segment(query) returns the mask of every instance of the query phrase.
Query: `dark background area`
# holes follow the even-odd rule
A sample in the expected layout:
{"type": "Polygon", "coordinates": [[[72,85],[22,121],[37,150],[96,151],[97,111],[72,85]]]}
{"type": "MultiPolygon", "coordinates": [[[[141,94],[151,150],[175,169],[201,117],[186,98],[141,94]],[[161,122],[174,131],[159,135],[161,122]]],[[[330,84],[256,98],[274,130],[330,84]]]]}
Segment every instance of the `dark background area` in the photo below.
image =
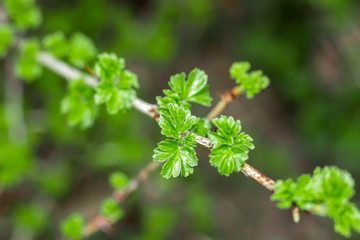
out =
{"type": "MultiPolygon", "coordinates": [[[[357,193],[360,185],[360,50],[359,1],[314,0],[272,1],[199,0],[97,1],[85,0],[37,1],[43,12],[43,23],[40,28],[27,32],[28,36],[41,36],[59,30],[69,36],[75,32],[82,32],[94,41],[100,52],[113,52],[126,59],[127,67],[139,76],[140,86],[138,97],[155,104],[155,97],[162,94],[171,75],[181,72],[187,73],[197,66],[209,75],[210,90],[216,104],[220,99],[219,94],[233,87],[235,82],[229,78],[229,68],[233,61],[250,61],[253,70],[260,69],[270,78],[271,85],[250,101],[241,95],[223,113],[241,120],[244,131],[254,138],[255,149],[250,154],[249,163],[273,179],[297,178],[301,173],[311,173],[316,166],[335,165],[350,172],[355,180],[357,193]]],[[[41,205],[50,214],[40,230],[36,231],[35,239],[56,239],[59,234],[59,222],[74,211],[82,212],[88,220],[95,216],[103,198],[112,195],[107,179],[112,170],[120,170],[132,177],[152,159],[153,150],[162,137],[156,122],[135,110],[110,116],[102,109],[93,127],[86,130],[67,127],[65,116],[60,113],[60,103],[67,90],[67,81],[45,69],[42,77],[31,84],[24,84],[25,113],[32,159],[22,183],[2,193],[0,197],[0,239],[14,239],[18,236],[30,238],[17,219],[18,206],[29,204],[41,205]]],[[[208,164],[208,150],[198,147],[199,164],[188,178],[162,179],[158,169],[123,205],[126,216],[114,226],[118,231],[111,238],[100,231],[88,239],[188,239],[315,240],[344,239],[334,232],[332,220],[302,213],[300,224],[293,223],[291,212],[278,209],[270,199],[270,193],[257,183],[241,174],[233,174],[229,177],[220,176],[216,169],[208,164]]],[[[210,109],[194,106],[192,114],[204,117],[210,109]]],[[[359,206],[359,194],[352,200],[359,206]]],[[[0,119],[1,131],[7,128],[0,119]]],[[[353,239],[358,239],[360,234],[354,234],[353,239]]]]}

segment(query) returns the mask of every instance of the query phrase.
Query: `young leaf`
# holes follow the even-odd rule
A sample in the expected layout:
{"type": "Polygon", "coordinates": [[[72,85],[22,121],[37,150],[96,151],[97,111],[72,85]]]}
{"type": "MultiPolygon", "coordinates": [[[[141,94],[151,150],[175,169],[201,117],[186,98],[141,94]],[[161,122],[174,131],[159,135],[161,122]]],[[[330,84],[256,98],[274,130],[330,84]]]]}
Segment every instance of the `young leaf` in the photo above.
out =
{"type": "Polygon", "coordinates": [[[115,222],[121,218],[124,214],[123,210],[121,209],[118,202],[113,198],[106,198],[103,202],[101,206],[101,214],[112,222],[115,222]]]}
{"type": "Polygon", "coordinates": [[[240,133],[241,129],[241,125],[239,120],[235,121],[232,117],[221,116],[220,118],[215,118],[213,121],[214,125],[218,128],[217,132],[212,133],[208,134],[210,139],[214,145],[211,151],[210,158],[210,165],[217,167],[220,174],[228,176],[235,171],[239,172],[247,159],[249,150],[254,148],[254,146],[251,142],[252,138],[244,133],[240,133]]]}
{"type": "Polygon", "coordinates": [[[255,94],[259,93],[262,89],[266,88],[269,84],[269,79],[259,70],[248,73],[248,72],[250,68],[250,64],[247,62],[236,62],[234,63],[233,63],[230,69],[230,74],[231,78],[235,79],[236,83],[240,85],[242,91],[246,91],[246,94],[247,98],[253,98],[255,94]]]}
{"type": "Polygon", "coordinates": [[[71,215],[61,223],[61,229],[63,236],[74,240],[81,239],[83,235],[85,223],[85,220],[83,216],[79,213],[74,213],[71,215]]]}
{"type": "Polygon", "coordinates": [[[161,175],[166,178],[175,177],[180,175],[186,177],[193,172],[193,167],[197,165],[198,160],[195,152],[193,148],[187,145],[192,145],[188,142],[186,145],[179,145],[177,141],[168,139],[163,141],[158,144],[158,148],[155,149],[153,157],[154,161],[165,162],[162,168],[161,175]]]}
{"type": "Polygon", "coordinates": [[[4,57],[7,53],[8,49],[12,44],[14,41],[14,34],[13,30],[10,25],[4,24],[0,24],[0,58],[4,57]]]}
{"type": "Polygon", "coordinates": [[[56,57],[62,58],[66,56],[68,52],[68,44],[66,39],[64,33],[60,31],[57,31],[55,32],[44,37],[44,38],[42,41],[44,48],[49,51],[56,57]]]}
{"type": "Polygon", "coordinates": [[[118,58],[115,54],[111,53],[104,53],[99,55],[99,59],[95,66],[95,73],[102,79],[101,83],[96,86],[95,102],[98,104],[106,103],[108,112],[111,114],[116,114],[120,110],[127,109],[131,108],[133,100],[136,98],[136,93],[134,89],[139,87],[137,75],[128,70],[124,70],[125,62],[123,58],[118,58]]]}
{"type": "Polygon", "coordinates": [[[196,117],[192,116],[190,110],[187,110],[183,107],[175,104],[169,103],[166,109],[159,109],[160,115],[159,121],[158,123],[162,130],[161,131],[162,134],[168,137],[172,137],[178,139],[180,138],[182,133],[190,129],[196,122],[196,117]]]}
{"type": "Polygon", "coordinates": [[[205,106],[210,106],[212,99],[209,93],[209,87],[207,84],[208,78],[204,71],[203,71],[196,68],[191,71],[188,77],[187,81],[185,81],[186,76],[185,73],[178,74],[171,76],[170,80],[169,85],[174,92],[183,100],[188,102],[192,102],[201,104],[205,106]]]}
{"type": "Polygon", "coordinates": [[[205,137],[210,131],[211,125],[210,121],[205,118],[197,118],[197,120],[195,124],[190,130],[194,132],[196,134],[200,136],[201,136],[205,137]]]}
{"type": "Polygon", "coordinates": [[[360,233],[360,212],[358,208],[352,203],[347,203],[343,204],[339,203],[332,203],[327,206],[329,217],[333,219],[334,221],[335,227],[334,225],[334,230],[339,233],[346,237],[350,237],[351,235],[351,230],[353,229],[358,232],[360,233]]]}
{"type": "Polygon", "coordinates": [[[41,22],[42,18],[41,13],[39,8],[34,4],[36,2],[33,0],[26,0],[28,1],[20,0],[7,0],[6,3],[6,7],[8,11],[9,14],[14,21],[17,26],[22,30],[33,27],[38,27],[41,22]]]}
{"type": "Polygon", "coordinates": [[[124,69],[125,65],[125,61],[123,58],[119,58],[113,53],[103,53],[98,55],[98,61],[95,65],[95,73],[104,81],[108,81],[113,82],[114,78],[119,75],[122,70],[124,69]]]}
{"type": "Polygon", "coordinates": [[[62,100],[61,107],[61,112],[67,114],[68,122],[70,126],[74,126],[78,124],[83,128],[89,127],[93,124],[95,119],[97,115],[98,109],[94,101],[94,90],[84,83],[82,79],[77,80],[73,80],[69,85],[69,94],[62,100]]]}
{"type": "Polygon", "coordinates": [[[279,201],[278,206],[281,208],[290,208],[294,202],[301,210],[307,210],[311,211],[315,214],[323,216],[328,216],[334,220],[335,224],[335,231],[347,237],[350,237],[352,228],[360,233],[360,213],[356,206],[348,201],[354,195],[354,182],[351,176],[347,171],[341,170],[333,166],[329,167],[327,166],[322,169],[318,167],[315,169],[312,177],[307,174],[300,176],[296,182],[290,179],[285,181],[279,180],[274,185],[275,191],[271,198],[271,200],[279,201]]]}
{"type": "Polygon", "coordinates": [[[39,77],[42,73],[42,67],[38,64],[36,59],[39,49],[39,44],[37,40],[32,39],[24,41],[21,45],[20,50],[20,57],[17,61],[15,68],[15,72],[17,76],[28,81],[33,81],[34,79],[39,77]]]}
{"type": "Polygon", "coordinates": [[[89,63],[89,61],[95,57],[97,51],[94,44],[91,40],[91,39],[81,33],[76,33],[70,38],[69,47],[69,61],[76,66],[80,68],[86,67],[84,66],[89,63]]]}

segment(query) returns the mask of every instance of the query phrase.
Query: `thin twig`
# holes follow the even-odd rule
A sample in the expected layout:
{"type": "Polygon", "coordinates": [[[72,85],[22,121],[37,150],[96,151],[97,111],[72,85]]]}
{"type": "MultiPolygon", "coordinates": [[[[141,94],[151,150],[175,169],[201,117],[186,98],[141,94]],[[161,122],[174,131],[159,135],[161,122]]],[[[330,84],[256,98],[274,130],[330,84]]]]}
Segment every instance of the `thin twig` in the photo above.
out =
{"type": "MultiPolygon", "coordinates": [[[[125,199],[133,192],[137,190],[141,183],[142,183],[148,178],[149,174],[159,167],[162,164],[159,162],[151,162],[148,164],[143,168],[142,168],[136,177],[130,181],[125,190],[120,192],[118,191],[114,191],[113,193],[113,197],[120,203],[124,202],[125,199]]],[[[108,219],[101,215],[99,215],[95,217],[86,225],[85,230],[85,236],[88,236],[100,229],[109,234],[113,231],[111,226],[112,222],[108,219]]]]}
{"type": "Polygon", "coordinates": [[[240,96],[241,92],[242,92],[240,87],[238,86],[237,86],[232,89],[227,91],[222,94],[221,95],[221,99],[217,104],[209,113],[206,118],[209,120],[211,120],[221,114],[228,104],[235,100],[236,97],[240,96]]]}

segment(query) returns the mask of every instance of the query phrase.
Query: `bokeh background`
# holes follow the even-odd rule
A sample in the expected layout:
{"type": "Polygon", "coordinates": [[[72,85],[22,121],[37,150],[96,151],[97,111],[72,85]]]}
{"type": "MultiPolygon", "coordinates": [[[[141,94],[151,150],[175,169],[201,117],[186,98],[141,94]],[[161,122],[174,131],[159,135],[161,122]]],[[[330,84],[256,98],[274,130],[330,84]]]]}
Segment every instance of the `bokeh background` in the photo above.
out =
{"type": "MultiPolygon", "coordinates": [[[[215,103],[220,99],[219,94],[233,87],[234,83],[229,77],[229,67],[233,61],[249,61],[254,69],[261,69],[271,80],[270,86],[250,101],[241,96],[223,112],[242,121],[243,130],[255,139],[256,149],[250,153],[249,163],[274,179],[296,178],[302,173],[311,173],[316,166],[335,165],[350,172],[355,180],[358,193],[360,184],[360,2],[355,0],[295,0],[289,1],[209,0],[42,0],[37,2],[43,11],[43,22],[40,28],[27,32],[27,36],[41,36],[59,30],[69,36],[75,32],[81,32],[92,38],[100,52],[113,52],[126,59],[128,68],[138,74],[140,81],[139,97],[153,103],[167,86],[170,75],[183,71],[187,73],[195,67],[205,70],[209,76],[210,90],[215,103]]],[[[152,159],[153,150],[163,138],[155,121],[134,110],[110,116],[103,107],[93,127],[86,130],[68,127],[65,116],[60,113],[60,103],[67,91],[67,81],[45,69],[42,77],[30,84],[23,83],[25,125],[27,137],[25,146],[18,148],[6,137],[10,127],[6,120],[5,101],[5,85],[1,84],[0,123],[1,139],[0,158],[12,160],[11,172],[0,169],[1,178],[15,183],[0,194],[0,239],[59,239],[59,222],[75,211],[82,212],[87,220],[97,215],[101,201],[112,193],[107,178],[113,170],[120,170],[132,177],[152,159]]],[[[88,239],[182,239],[317,240],[344,239],[333,232],[333,223],[330,219],[304,214],[299,224],[292,223],[291,211],[278,210],[270,198],[270,193],[254,181],[241,174],[234,174],[229,177],[220,176],[208,163],[208,151],[198,147],[199,165],[190,177],[166,180],[161,177],[158,170],[122,205],[126,216],[115,225],[116,233],[111,237],[99,231],[88,239]]],[[[194,106],[192,112],[203,117],[210,109],[194,106]]],[[[360,194],[353,199],[359,206],[360,194]]],[[[353,239],[360,239],[359,234],[354,234],[353,239]]],[[[1,71],[1,83],[5,75],[1,71]]]]}

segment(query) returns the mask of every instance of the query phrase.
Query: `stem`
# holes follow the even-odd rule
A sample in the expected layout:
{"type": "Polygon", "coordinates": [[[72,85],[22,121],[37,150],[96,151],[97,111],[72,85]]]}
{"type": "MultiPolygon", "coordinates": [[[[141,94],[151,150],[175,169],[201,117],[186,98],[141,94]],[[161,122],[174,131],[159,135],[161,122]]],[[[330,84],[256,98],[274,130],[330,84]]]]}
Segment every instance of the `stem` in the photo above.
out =
{"type": "MultiPolygon", "coordinates": [[[[141,183],[143,183],[148,177],[150,173],[151,173],[158,168],[161,164],[160,162],[154,162],[152,161],[143,168],[140,171],[137,176],[130,181],[125,190],[120,192],[116,191],[113,192],[113,196],[118,202],[120,204],[125,201],[125,200],[130,194],[138,189],[141,183]]],[[[101,215],[99,215],[95,217],[86,225],[85,230],[85,237],[90,235],[100,229],[109,234],[113,232],[112,226],[111,228],[112,223],[110,220],[105,217],[101,215]]]]}
{"type": "Polygon", "coordinates": [[[236,99],[236,97],[240,96],[240,95],[242,91],[240,87],[238,86],[236,86],[232,89],[227,91],[222,94],[221,95],[221,99],[217,104],[208,114],[206,118],[210,121],[211,120],[216,117],[220,115],[227,106],[230,103],[236,99]]]}

